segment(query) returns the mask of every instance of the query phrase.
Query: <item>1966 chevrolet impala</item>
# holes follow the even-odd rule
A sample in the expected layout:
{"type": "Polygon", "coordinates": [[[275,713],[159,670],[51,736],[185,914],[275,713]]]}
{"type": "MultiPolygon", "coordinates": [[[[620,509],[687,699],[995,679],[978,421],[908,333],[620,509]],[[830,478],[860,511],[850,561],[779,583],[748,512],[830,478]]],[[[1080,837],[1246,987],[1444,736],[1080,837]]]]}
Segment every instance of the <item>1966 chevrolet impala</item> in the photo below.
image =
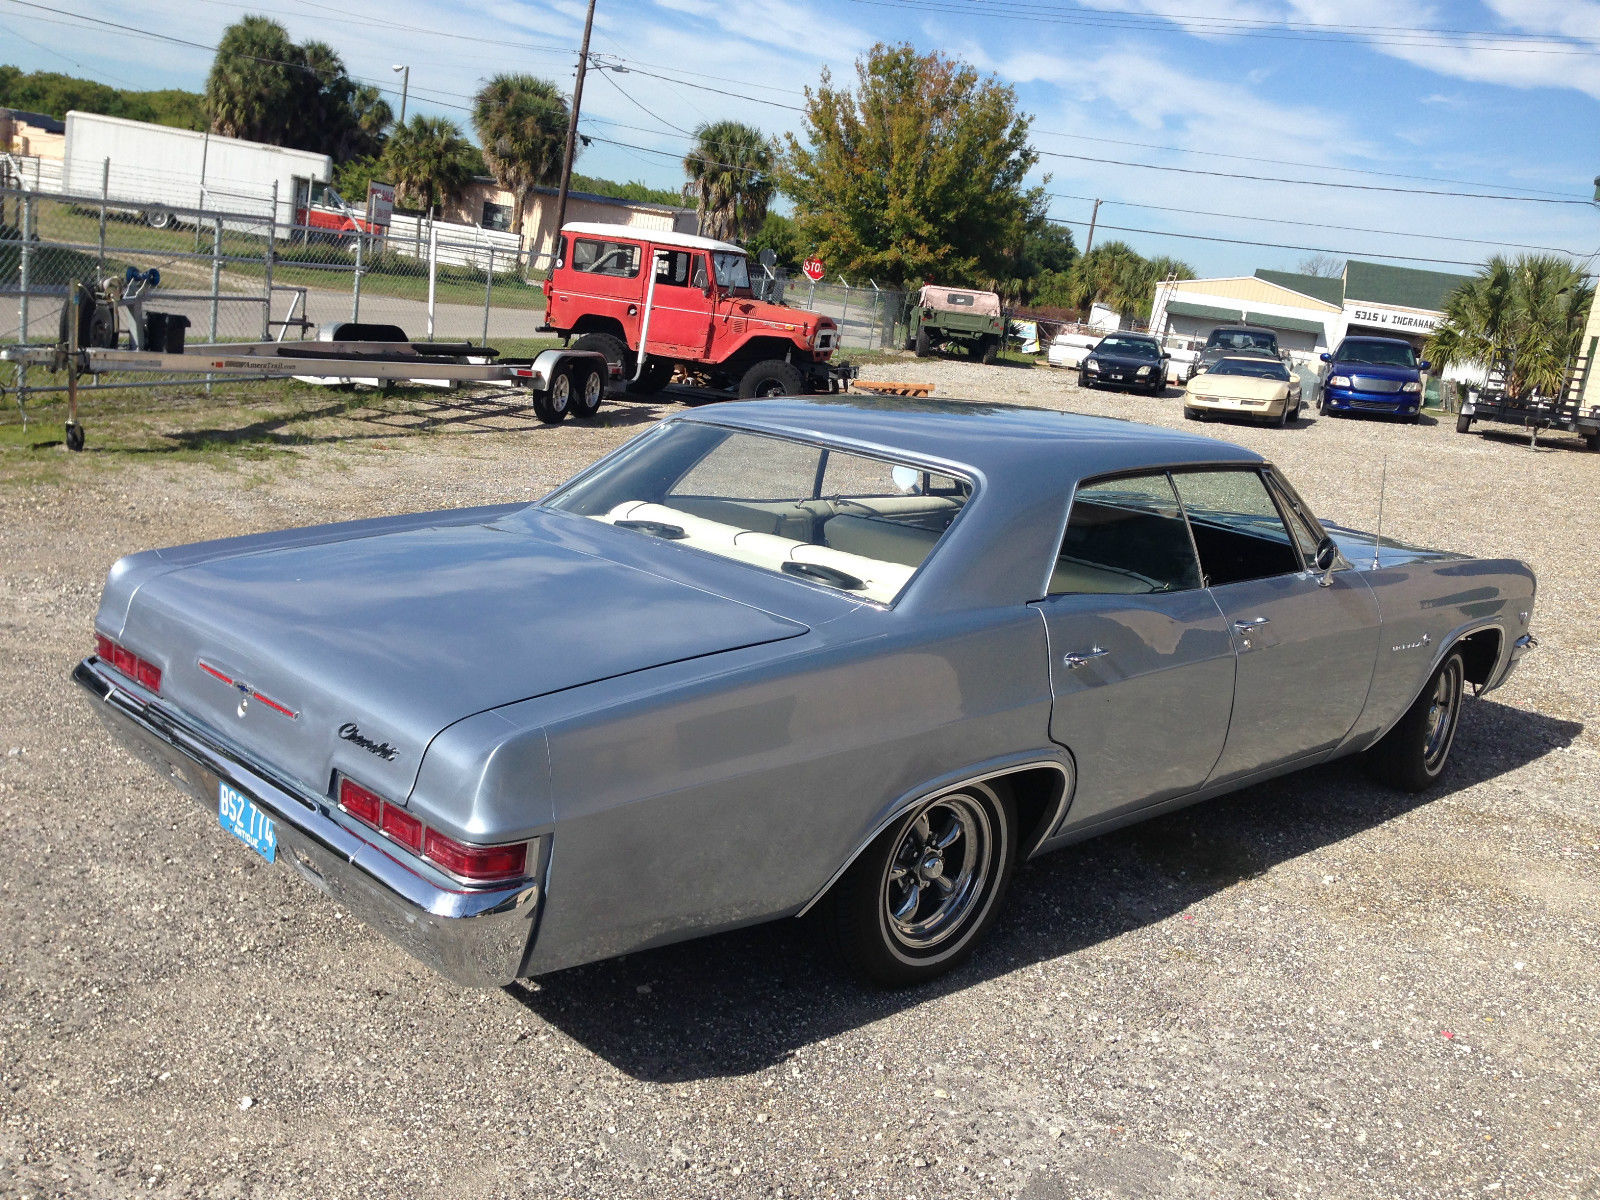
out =
{"type": "Polygon", "coordinates": [[[1522,563],[1423,550],[1320,524],[1275,466],[1224,442],[1113,420],[963,403],[874,403],[847,396],[730,403],[665,420],[539,502],[364,521],[139,553],[114,565],[96,620],[96,650],[74,672],[115,734],[195,794],[227,830],[269,859],[279,858],[421,959],[457,982],[492,985],[735,926],[818,911],[848,963],[886,985],[922,981],[960,962],[995,919],[1017,860],[1266,778],[1362,751],[1394,786],[1423,790],[1444,773],[1466,685],[1497,687],[1527,648],[1535,579],[1522,563]]]}

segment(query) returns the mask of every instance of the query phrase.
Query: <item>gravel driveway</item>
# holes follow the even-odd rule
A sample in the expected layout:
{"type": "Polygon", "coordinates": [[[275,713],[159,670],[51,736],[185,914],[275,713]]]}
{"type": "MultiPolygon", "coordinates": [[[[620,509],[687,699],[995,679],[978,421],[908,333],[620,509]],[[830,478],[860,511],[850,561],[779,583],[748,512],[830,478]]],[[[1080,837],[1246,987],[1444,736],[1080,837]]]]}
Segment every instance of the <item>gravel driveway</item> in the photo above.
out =
{"type": "MultiPolygon", "coordinates": [[[[1460,437],[1450,426],[1307,419],[1287,431],[1216,425],[1206,431],[1269,453],[1322,515],[1370,529],[1386,457],[1385,531],[1407,540],[1528,559],[1539,573],[1538,650],[1504,689],[1465,709],[1448,786],[1419,798],[1389,794],[1347,763],[1286,778],[1063,851],[1022,869],[1000,928],[969,966],[934,986],[905,994],[869,991],[840,974],[803,925],[785,923],[633,956],[499,991],[468,991],[443,982],[299,881],[251,855],[187,799],[110,745],[65,677],[90,644],[91,618],[106,568],[126,551],[295,524],[536,496],[675,404],[611,404],[608,427],[548,427],[447,395],[427,436],[351,418],[351,435],[256,461],[60,454],[58,481],[0,482],[0,648],[0,977],[0,1197],[992,1197],[1058,1198],[1547,1197],[1600,1195],[1600,877],[1598,457],[1573,440],[1460,437]]],[[[876,377],[932,380],[938,392],[1183,424],[1176,390],[1159,399],[1077,391],[1063,372],[906,360],[869,369],[876,377]]]]}

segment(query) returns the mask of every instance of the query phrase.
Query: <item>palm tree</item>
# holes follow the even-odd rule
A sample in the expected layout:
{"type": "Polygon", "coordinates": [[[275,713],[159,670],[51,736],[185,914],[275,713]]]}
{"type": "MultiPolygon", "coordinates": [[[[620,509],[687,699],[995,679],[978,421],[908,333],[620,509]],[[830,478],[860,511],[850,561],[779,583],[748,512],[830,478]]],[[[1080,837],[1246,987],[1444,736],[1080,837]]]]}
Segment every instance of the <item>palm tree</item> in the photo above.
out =
{"type": "Polygon", "coordinates": [[[696,144],[683,162],[689,181],[684,191],[695,198],[700,235],[741,242],[753,236],[763,223],[774,188],[775,145],[756,128],[735,121],[726,120],[702,124],[695,129],[696,144]]]}
{"type": "Polygon", "coordinates": [[[1437,372],[1451,365],[1474,363],[1487,366],[1502,354],[1508,356],[1511,368],[1505,387],[1513,398],[1535,389],[1548,396],[1558,393],[1578,349],[1594,289],[1577,265],[1562,255],[1528,254],[1509,260],[1497,254],[1489,259],[1479,273],[1458,287],[1445,302],[1444,318],[1429,339],[1425,350],[1437,372]]]}
{"type": "Polygon", "coordinates": [[[399,202],[418,211],[440,207],[463,192],[473,176],[477,163],[477,151],[454,123],[444,118],[429,117],[418,114],[392,134],[385,148],[383,162],[395,185],[399,202]]]}
{"type": "Polygon", "coordinates": [[[487,82],[474,98],[472,121],[483,147],[483,159],[497,182],[514,195],[512,233],[521,233],[527,194],[537,185],[554,183],[559,177],[569,122],[568,104],[554,83],[524,74],[500,74],[487,82]]]}
{"type": "Polygon", "coordinates": [[[206,82],[205,97],[213,131],[224,135],[281,145],[297,126],[298,102],[304,86],[301,52],[282,25],[265,17],[252,15],[237,21],[224,32],[206,82]]]}

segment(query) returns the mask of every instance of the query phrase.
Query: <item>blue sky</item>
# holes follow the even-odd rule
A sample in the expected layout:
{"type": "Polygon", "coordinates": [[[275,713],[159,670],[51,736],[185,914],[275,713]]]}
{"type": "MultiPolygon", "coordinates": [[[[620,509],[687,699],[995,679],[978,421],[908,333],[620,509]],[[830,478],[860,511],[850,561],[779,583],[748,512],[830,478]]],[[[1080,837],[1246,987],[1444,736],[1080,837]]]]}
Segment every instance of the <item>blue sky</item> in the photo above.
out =
{"type": "MultiPolygon", "coordinates": [[[[804,90],[828,67],[837,81],[852,79],[854,58],[877,41],[904,41],[959,56],[1016,88],[1039,151],[1206,171],[1416,189],[1502,192],[1588,201],[1600,166],[1600,0],[1496,0],[1432,4],[1401,0],[1101,0],[1080,4],[1035,0],[634,0],[599,0],[592,51],[621,71],[590,72],[581,127],[597,139],[578,160],[584,172],[676,188],[689,130],[702,121],[735,116],[775,134],[798,130],[804,90]],[[1434,182],[1359,173],[1380,172],[1462,182],[1434,182]]],[[[1046,156],[1052,217],[1083,223],[1096,196],[1103,198],[1098,239],[1121,237],[1144,253],[1180,256],[1204,275],[1294,268],[1314,246],[1350,256],[1393,255],[1423,266],[1430,260],[1481,261],[1494,247],[1418,235],[1558,247],[1586,258],[1600,249],[1600,208],[1587,205],[1494,201],[1231,178],[1046,156]],[[1263,247],[1194,240],[1180,234],[1274,243],[1263,247]]],[[[410,108],[467,122],[463,108],[482,79],[504,70],[528,71],[570,86],[582,21],[581,0],[387,1],[380,11],[323,0],[280,0],[272,11],[297,40],[318,37],[339,49],[353,73],[399,92],[394,63],[411,65],[410,108]]],[[[92,76],[129,88],[200,87],[209,53],[75,22],[72,11],[212,45],[229,22],[263,6],[224,0],[153,0],[143,3],[65,1],[43,10],[0,0],[0,62],[92,76]]]]}

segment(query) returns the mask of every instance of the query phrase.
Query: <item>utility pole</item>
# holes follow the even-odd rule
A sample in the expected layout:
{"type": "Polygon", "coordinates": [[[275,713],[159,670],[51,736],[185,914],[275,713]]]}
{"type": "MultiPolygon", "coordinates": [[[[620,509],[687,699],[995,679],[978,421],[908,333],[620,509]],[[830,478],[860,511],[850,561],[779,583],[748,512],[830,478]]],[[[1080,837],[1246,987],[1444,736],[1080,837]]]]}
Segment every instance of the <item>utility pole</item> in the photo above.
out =
{"type": "Polygon", "coordinates": [[[565,143],[563,164],[558,196],[555,224],[553,234],[557,240],[564,222],[570,183],[582,94],[589,57],[589,47],[596,0],[588,0],[586,17],[578,64],[568,129],[565,143]]]}
{"type": "Polygon", "coordinates": [[[1098,210],[1101,204],[1101,200],[1097,198],[1093,201],[1093,207],[1083,254],[1087,255],[1092,249],[1098,210]]]}
{"type": "Polygon", "coordinates": [[[402,73],[402,98],[398,123],[399,128],[405,125],[405,117],[409,85],[409,65],[396,64],[391,67],[392,71],[402,73]]]}

